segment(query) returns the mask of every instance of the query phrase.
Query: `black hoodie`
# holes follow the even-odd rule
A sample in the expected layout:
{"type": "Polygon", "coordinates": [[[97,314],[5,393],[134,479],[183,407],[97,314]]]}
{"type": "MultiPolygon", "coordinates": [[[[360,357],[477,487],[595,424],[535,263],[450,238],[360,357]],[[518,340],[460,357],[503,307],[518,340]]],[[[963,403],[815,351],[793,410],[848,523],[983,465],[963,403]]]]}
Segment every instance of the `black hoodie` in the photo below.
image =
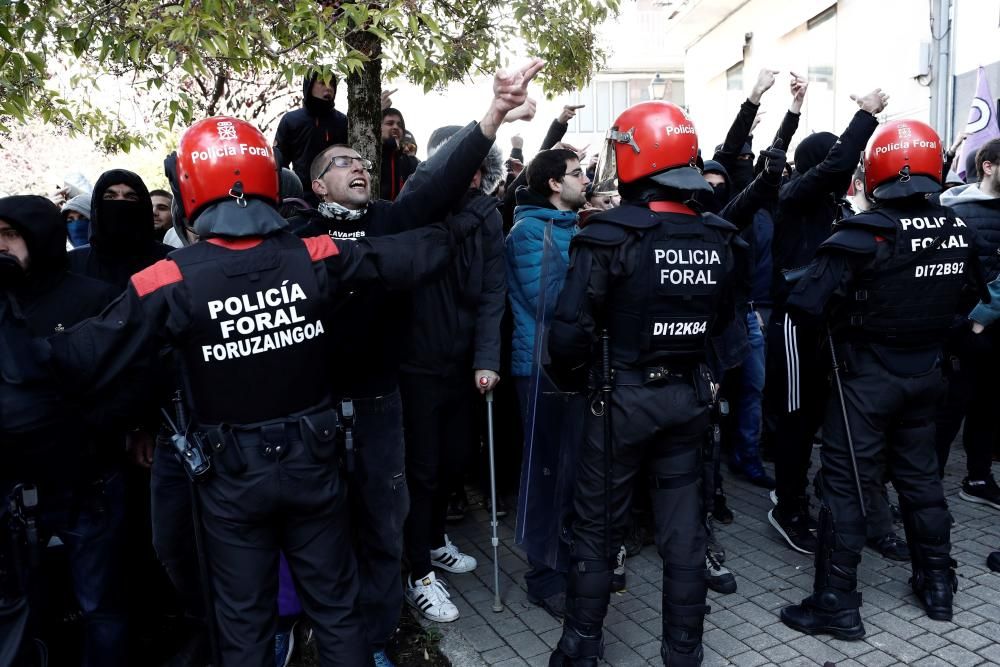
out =
{"type": "MultiPolygon", "coordinates": [[[[311,95],[311,89],[318,75],[311,71],[304,79],[303,88],[303,108],[288,112],[281,118],[275,135],[274,148],[276,160],[281,168],[290,166],[303,184],[307,200],[315,203],[315,196],[311,193],[309,170],[312,160],[328,146],[348,143],[347,124],[347,117],[335,109],[333,100],[329,102],[311,95]]],[[[333,78],[332,87],[336,93],[337,78],[333,78]]]]}
{"type": "Polygon", "coordinates": [[[70,271],[105,281],[124,291],[132,275],[165,257],[173,248],[156,240],[151,199],[145,184],[137,174],[127,170],[115,169],[103,173],[95,185],[92,197],[90,243],[69,252],[70,271]],[[138,201],[104,200],[103,195],[108,188],[120,184],[129,185],[138,195],[138,201]]]}
{"type": "Polygon", "coordinates": [[[71,397],[62,396],[57,385],[33,359],[31,338],[46,336],[96,314],[117,295],[117,291],[105,282],[68,273],[65,243],[65,224],[57,207],[45,198],[36,196],[14,196],[0,199],[0,218],[20,232],[28,247],[29,263],[27,273],[14,284],[0,285],[0,334],[4,349],[0,363],[0,451],[4,463],[0,467],[0,483],[14,481],[64,484],[68,481],[85,479],[95,468],[95,461],[87,456],[92,445],[92,430],[81,426],[94,416],[71,397]]]}

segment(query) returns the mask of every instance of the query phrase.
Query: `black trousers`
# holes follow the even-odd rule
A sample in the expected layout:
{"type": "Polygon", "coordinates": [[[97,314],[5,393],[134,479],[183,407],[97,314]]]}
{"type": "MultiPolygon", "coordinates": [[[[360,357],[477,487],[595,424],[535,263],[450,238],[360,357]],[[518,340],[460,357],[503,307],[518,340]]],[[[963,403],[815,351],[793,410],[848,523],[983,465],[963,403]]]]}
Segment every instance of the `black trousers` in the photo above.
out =
{"type": "Polygon", "coordinates": [[[779,505],[792,510],[796,509],[800,498],[806,496],[813,438],[822,422],[829,389],[828,379],[831,366],[828,355],[824,354],[822,346],[824,335],[812,328],[798,325],[782,309],[775,309],[767,334],[767,381],[766,396],[776,421],[772,439],[775,468],[776,491],[779,505]]]}
{"type": "Polygon", "coordinates": [[[952,444],[964,418],[963,445],[967,458],[967,476],[973,480],[984,480],[991,476],[993,447],[1000,435],[1000,430],[995,415],[996,407],[1000,402],[1000,386],[996,381],[1000,373],[1000,338],[990,330],[978,335],[965,327],[953,333],[946,347],[946,374],[948,378],[948,393],[938,412],[936,445],[939,461],[939,471],[943,474],[952,444]]]}
{"type": "MultiPolygon", "coordinates": [[[[937,473],[937,459],[934,447],[936,409],[945,387],[939,367],[918,376],[905,377],[890,372],[870,349],[839,344],[837,348],[843,362],[842,380],[845,401],[862,488],[881,485],[883,458],[898,494],[916,569],[924,556],[948,556],[950,521],[940,478],[937,473]]],[[[855,567],[860,560],[866,532],[849,452],[844,421],[838,397],[835,390],[828,403],[823,429],[822,468],[819,481],[823,504],[832,514],[834,532],[833,561],[855,567]]],[[[817,590],[823,586],[817,568],[817,590]]]]}
{"type": "Polygon", "coordinates": [[[270,434],[265,443],[259,430],[234,432],[237,451],[224,453],[228,463],[238,456],[247,464],[241,473],[237,467],[216,461],[216,475],[199,489],[207,553],[213,583],[215,612],[223,667],[261,667],[274,664],[274,636],[276,629],[279,549],[287,559],[301,604],[314,629],[322,665],[350,667],[367,664],[370,657],[358,604],[359,586],[354,552],[351,547],[346,482],[336,461],[332,442],[324,446],[332,450],[318,457],[303,441],[297,423],[286,424],[283,438],[270,434]],[[276,448],[279,444],[283,452],[279,459],[276,448]]]}
{"type": "Polygon", "coordinates": [[[403,373],[399,376],[403,401],[406,447],[406,473],[410,496],[410,511],[405,523],[405,550],[414,577],[422,577],[431,572],[430,550],[444,546],[445,525],[448,497],[455,479],[463,469],[473,431],[474,392],[472,372],[439,376],[403,373]]]}
{"type": "Polygon", "coordinates": [[[403,544],[403,528],[409,505],[404,458],[402,402],[398,390],[384,396],[353,400],[356,417],[354,436],[360,462],[350,481],[350,507],[360,586],[360,605],[367,638],[373,649],[382,649],[397,627],[403,602],[403,591],[400,573],[403,544]]]}
{"type": "Polygon", "coordinates": [[[588,410],[576,476],[575,519],[573,524],[565,626],[559,650],[571,659],[597,656],[599,641],[587,641],[582,651],[576,637],[600,638],[609,601],[613,559],[626,533],[635,479],[643,467],[648,470],[657,545],[663,564],[663,609],[664,643],[685,650],[694,650],[701,640],[706,594],[704,564],[706,541],[702,492],[702,454],[709,428],[709,408],[700,402],[689,380],[670,384],[615,387],[611,399],[612,442],[605,443],[604,420],[588,410]],[[611,471],[606,473],[605,451],[611,446],[611,471]],[[605,495],[605,479],[609,473],[610,499],[605,495]],[[606,521],[606,511],[610,511],[610,525],[606,521]]]}

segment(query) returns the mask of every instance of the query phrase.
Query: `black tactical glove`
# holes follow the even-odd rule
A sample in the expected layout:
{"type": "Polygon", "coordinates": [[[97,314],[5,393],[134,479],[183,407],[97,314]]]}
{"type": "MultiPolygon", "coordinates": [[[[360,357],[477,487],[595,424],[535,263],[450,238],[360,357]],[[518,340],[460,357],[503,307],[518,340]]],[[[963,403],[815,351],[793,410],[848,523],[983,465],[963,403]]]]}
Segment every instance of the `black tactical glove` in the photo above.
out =
{"type": "Polygon", "coordinates": [[[779,137],[767,150],[761,151],[761,155],[765,157],[764,174],[768,181],[775,184],[779,184],[786,164],[786,153],[783,147],[783,142],[779,137]]]}

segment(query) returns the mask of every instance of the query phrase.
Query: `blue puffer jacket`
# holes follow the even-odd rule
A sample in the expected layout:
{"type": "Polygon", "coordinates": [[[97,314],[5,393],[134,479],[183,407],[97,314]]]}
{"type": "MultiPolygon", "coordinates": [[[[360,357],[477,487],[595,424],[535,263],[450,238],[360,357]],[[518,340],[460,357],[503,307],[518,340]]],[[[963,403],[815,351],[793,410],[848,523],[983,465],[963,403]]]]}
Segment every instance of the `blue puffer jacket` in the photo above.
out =
{"type": "Polygon", "coordinates": [[[512,346],[512,376],[527,377],[531,374],[535,337],[538,297],[541,289],[543,248],[546,225],[551,221],[554,250],[558,250],[558,260],[553,252],[545,274],[546,319],[550,318],[555,308],[557,297],[563,285],[569,260],[570,241],[577,232],[578,213],[571,211],[561,211],[551,207],[547,200],[522,186],[517,192],[517,204],[514,214],[514,224],[505,241],[508,288],[514,323],[512,346]]]}

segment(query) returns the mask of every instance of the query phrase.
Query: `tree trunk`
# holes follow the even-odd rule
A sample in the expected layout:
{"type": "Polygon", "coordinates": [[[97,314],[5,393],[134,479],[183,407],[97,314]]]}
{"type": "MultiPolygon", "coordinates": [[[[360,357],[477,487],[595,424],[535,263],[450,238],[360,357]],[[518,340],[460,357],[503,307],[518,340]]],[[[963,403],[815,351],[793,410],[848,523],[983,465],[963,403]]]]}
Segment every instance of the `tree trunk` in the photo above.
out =
{"type": "Polygon", "coordinates": [[[347,43],[369,58],[361,71],[352,73],[348,78],[348,141],[361,155],[370,159],[374,165],[371,177],[372,199],[377,199],[380,193],[379,184],[381,153],[381,42],[376,36],[369,33],[354,31],[347,36],[347,43]]]}

